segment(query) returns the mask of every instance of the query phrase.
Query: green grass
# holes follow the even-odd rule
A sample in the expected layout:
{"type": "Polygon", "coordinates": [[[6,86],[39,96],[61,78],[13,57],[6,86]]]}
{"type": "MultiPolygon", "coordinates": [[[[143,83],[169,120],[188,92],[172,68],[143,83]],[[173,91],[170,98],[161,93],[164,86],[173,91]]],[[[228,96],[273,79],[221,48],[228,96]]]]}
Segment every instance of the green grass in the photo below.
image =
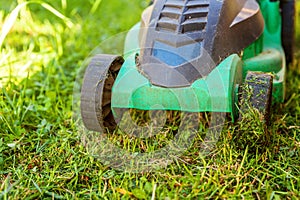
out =
{"type": "MultiPolygon", "coordinates": [[[[158,199],[200,199],[205,198],[234,199],[300,199],[300,193],[300,86],[300,50],[296,54],[297,60],[291,65],[287,75],[287,97],[285,103],[274,107],[271,126],[267,131],[260,125],[259,118],[254,116],[255,120],[248,123],[226,124],[216,147],[206,156],[199,154],[201,143],[201,135],[197,134],[194,142],[189,149],[170,165],[156,171],[140,173],[120,172],[106,166],[90,155],[81,141],[78,128],[72,119],[72,105],[73,85],[79,68],[91,51],[100,43],[110,36],[128,29],[139,20],[140,13],[148,5],[146,1],[137,0],[127,1],[89,0],[83,1],[67,0],[43,1],[49,4],[33,3],[21,8],[17,18],[11,18],[12,28],[3,41],[0,59],[0,199],[81,199],[85,198],[96,199],[150,199],[154,197],[158,199]],[[269,143],[263,146],[255,141],[263,134],[269,134],[269,143]]],[[[110,140],[121,148],[136,152],[145,152],[162,147],[173,136],[166,132],[154,137],[154,141],[150,139],[134,139],[127,135],[117,134],[109,136],[110,140]]],[[[0,2],[0,27],[2,27],[9,14],[25,0],[0,2]]],[[[300,23],[297,23],[297,40],[299,45],[300,37],[300,23]]],[[[172,124],[165,130],[176,129],[172,124]]]]}

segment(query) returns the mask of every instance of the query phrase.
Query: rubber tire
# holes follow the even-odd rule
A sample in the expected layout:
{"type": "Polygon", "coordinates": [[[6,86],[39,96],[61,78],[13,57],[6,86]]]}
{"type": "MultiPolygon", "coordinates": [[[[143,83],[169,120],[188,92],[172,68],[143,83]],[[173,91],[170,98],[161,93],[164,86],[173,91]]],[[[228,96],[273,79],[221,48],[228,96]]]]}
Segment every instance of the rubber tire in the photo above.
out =
{"type": "Polygon", "coordinates": [[[295,0],[281,0],[280,3],[281,12],[282,18],[282,33],[281,35],[282,43],[285,53],[287,66],[291,63],[292,63],[294,57],[295,35],[295,0]]]}
{"type": "Polygon", "coordinates": [[[121,67],[124,61],[122,57],[114,55],[110,55],[98,54],[92,58],[90,63],[85,72],[84,78],[81,90],[81,116],[84,124],[87,129],[92,131],[103,132],[111,131],[116,128],[116,124],[111,108],[111,97],[112,89],[114,82],[121,67]]]}
{"type": "Polygon", "coordinates": [[[255,72],[248,72],[244,83],[240,88],[240,103],[239,107],[240,107],[239,121],[241,121],[246,113],[250,111],[251,108],[257,109],[260,112],[263,119],[262,119],[266,125],[270,124],[271,109],[272,101],[272,92],[273,80],[273,76],[270,74],[255,72]]]}

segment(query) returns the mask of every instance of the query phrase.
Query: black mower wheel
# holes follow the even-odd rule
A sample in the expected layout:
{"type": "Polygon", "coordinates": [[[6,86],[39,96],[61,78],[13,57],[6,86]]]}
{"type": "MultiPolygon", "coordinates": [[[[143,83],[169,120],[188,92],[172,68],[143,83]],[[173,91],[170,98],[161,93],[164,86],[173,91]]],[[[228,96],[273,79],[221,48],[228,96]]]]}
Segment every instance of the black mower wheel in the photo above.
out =
{"type": "Polygon", "coordinates": [[[251,111],[251,109],[256,109],[260,114],[261,120],[267,125],[269,124],[270,120],[271,110],[270,112],[272,101],[272,94],[273,76],[269,74],[264,73],[252,72],[248,72],[244,83],[240,88],[240,109],[239,120],[241,121],[245,115],[251,111]]]}
{"type": "Polygon", "coordinates": [[[280,3],[281,12],[282,18],[282,32],[281,36],[282,40],[282,44],[284,49],[286,58],[287,66],[293,61],[294,54],[295,34],[295,0],[281,0],[280,3]]]}
{"type": "Polygon", "coordinates": [[[124,61],[122,57],[114,55],[106,55],[100,54],[93,57],[90,63],[85,72],[84,78],[81,91],[81,114],[83,122],[85,126],[88,130],[102,132],[106,132],[108,128],[108,130],[113,130],[116,128],[116,124],[111,108],[111,99],[112,87],[119,71],[124,61]]]}

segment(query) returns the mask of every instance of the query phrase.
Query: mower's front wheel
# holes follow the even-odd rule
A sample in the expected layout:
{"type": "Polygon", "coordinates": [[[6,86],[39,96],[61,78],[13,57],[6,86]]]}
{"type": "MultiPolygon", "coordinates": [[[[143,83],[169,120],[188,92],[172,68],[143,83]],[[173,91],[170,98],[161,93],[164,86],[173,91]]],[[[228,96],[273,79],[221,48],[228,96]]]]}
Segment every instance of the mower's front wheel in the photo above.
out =
{"type": "Polygon", "coordinates": [[[84,78],[81,90],[81,114],[83,122],[86,128],[92,131],[104,132],[108,130],[115,130],[116,124],[111,108],[111,99],[112,89],[114,82],[121,67],[124,61],[122,57],[114,55],[108,55],[100,54],[93,57],[90,63],[85,72],[84,78]]]}
{"type": "Polygon", "coordinates": [[[240,110],[239,118],[240,122],[244,117],[249,117],[248,113],[252,113],[258,111],[259,117],[261,121],[268,125],[270,121],[272,98],[273,75],[269,74],[256,72],[248,72],[244,84],[240,88],[240,106],[239,104],[240,110]]]}

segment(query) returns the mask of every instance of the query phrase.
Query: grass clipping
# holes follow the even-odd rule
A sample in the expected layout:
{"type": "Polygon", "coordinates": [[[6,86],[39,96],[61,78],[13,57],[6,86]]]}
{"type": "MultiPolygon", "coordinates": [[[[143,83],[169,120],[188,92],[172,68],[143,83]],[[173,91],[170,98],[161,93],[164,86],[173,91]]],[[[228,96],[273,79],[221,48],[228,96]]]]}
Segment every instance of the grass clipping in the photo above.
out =
{"type": "Polygon", "coordinates": [[[240,119],[235,127],[235,136],[232,140],[239,149],[245,149],[248,145],[249,152],[257,152],[255,151],[264,152],[268,148],[269,148],[272,143],[272,136],[270,128],[264,119],[264,114],[257,109],[253,107],[250,103],[245,100],[243,103],[247,105],[248,109],[243,111],[240,115],[241,115],[240,119]]]}
{"type": "Polygon", "coordinates": [[[254,108],[249,108],[249,112],[241,114],[243,115],[243,116],[242,120],[238,122],[238,128],[236,133],[238,146],[244,149],[248,146],[250,151],[250,149],[256,150],[254,149],[258,148],[260,150],[265,150],[270,144],[271,138],[271,134],[266,125],[264,121],[261,120],[261,115],[262,115],[258,110],[254,108]]]}

